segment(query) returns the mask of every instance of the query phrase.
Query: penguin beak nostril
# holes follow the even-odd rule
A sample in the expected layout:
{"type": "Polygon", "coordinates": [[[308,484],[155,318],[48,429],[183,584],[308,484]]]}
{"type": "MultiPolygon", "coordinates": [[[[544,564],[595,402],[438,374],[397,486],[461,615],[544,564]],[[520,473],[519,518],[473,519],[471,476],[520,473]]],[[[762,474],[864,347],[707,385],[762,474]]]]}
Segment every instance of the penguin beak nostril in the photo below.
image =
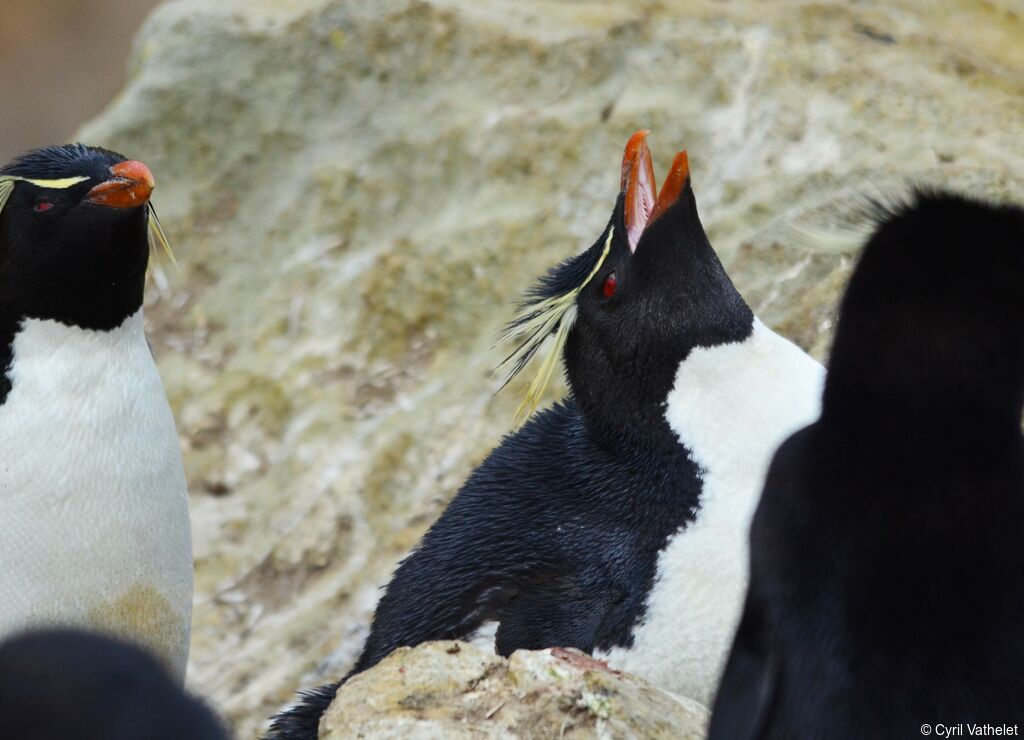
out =
{"type": "Polygon", "coordinates": [[[155,181],[151,172],[145,164],[137,161],[125,161],[112,166],[110,170],[112,177],[96,186],[86,194],[84,201],[91,204],[117,208],[132,208],[144,205],[148,202],[155,186],[155,181]]]}
{"type": "Polygon", "coordinates": [[[645,228],[655,221],[662,213],[678,200],[689,178],[688,158],[685,150],[677,153],[659,193],[656,185],[651,156],[646,141],[648,130],[636,131],[627,144],[622,161],[621,189],[625,191],[625,220],[630,250],[634,252],[645,228]]]}

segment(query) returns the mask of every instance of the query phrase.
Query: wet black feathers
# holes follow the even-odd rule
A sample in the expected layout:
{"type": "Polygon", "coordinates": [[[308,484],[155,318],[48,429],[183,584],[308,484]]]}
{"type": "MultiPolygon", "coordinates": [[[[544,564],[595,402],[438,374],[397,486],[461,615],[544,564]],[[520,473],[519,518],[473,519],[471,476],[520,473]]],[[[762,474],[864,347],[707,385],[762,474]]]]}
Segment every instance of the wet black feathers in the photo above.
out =
{"type": "MultiPolygon", "coordinates": [[[[371,668],[397,647],[431,640],[465,638],[486,621],[500,620],[496,647],[501,654],[556,645],[590,650],[632,645],[632,631],[644,613],[646,596],[653,584],[658,554],[670,536],[695,518],[700,488],[698,470],[665,423],[663,434],[642,449],[623,439],[615,448],[602,447],[587,434],[578,408],[570,400],[539,413],[518,432],[505,440],[474,473],[416,549],[398,568],[377,608],[372,630],[352,674],[371,668]]],[[[278,716],[268,737],[277,740],[314,740],[319,719],[335,695],[338,683],[304,694],[298,706],[278,716]]]]}

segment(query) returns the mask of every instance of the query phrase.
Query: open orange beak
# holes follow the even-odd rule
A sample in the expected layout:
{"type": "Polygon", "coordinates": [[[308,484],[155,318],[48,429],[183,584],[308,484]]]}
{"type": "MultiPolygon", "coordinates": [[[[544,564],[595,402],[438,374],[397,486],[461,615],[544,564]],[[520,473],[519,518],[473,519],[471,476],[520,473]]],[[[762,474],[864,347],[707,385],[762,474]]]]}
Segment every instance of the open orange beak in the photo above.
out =
{"type": "Polygon", "coordinates": [[[649,130],[640,130],[633,134],[626,146],[622,162],[621,187],[625,192],[625,219],[630,250],[634,252],[644,230],[652,223],[670,206],[678,200],[689,178],[688,158],[685,150],[677,153],[659,193],[657,190],[651,157],[646,141],[649,130]]]}
{"type": "Polygon", "coordinates": [[[83,202],[115,208],[134,208],[148,203],[156,182],[147,166],[137,161],[125,161],[110,167],[111,178],[97,185],[88,192],[83,202]]]}

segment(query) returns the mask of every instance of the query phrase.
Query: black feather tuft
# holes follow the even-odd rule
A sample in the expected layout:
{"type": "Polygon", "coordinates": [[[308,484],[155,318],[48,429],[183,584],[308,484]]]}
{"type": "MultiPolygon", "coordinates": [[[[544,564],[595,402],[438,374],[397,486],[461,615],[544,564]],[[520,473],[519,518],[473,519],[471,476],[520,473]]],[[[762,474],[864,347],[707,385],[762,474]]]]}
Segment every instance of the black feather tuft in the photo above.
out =
{"type": "Polygon", "coordinates": [[[24,153],[5,166],[0,171],[0,175],[11,175],[34,179],[49,179],[65,177],[72,175],[90,175],[98,162],[105,167],[126,160],[122,155],[102,148],[77,143],[65,145],[47,147],[24,153]]]}
{"type": "Polygon", "coordinates": [[[300,692],[300,702],[293,707],[275,716],[263,740],[315,740],[318,736],[319,721],[335,697],[340,686],[344,683],[344,679],[312,690],[300,692]]]}
{"type": "Polygon", "coordinates": [[[582,253],[562,261],[540,278],[536,284],[529,289],[520,305],[521,310],[546,299],[564,295],[582,287],[593,271],[601,257],[606,237],[606,233],[593,245],[582,253]]]}
{"type": "Polygon", "coordinates": [[[516,317],[505,327],[500,341],[518,341],[517,347],[497,366],[509,368],[502,388],[521,372],[537,354],[549,335],[556,334],[556,340],[549,357],[542,365],[517,413],[517,427],[521,425],[536,408],[549,379],[557,357],[561,352],[575,314],[576,296],[594,276],[609,253],[614,232],[610,223],[601,238],[585,251],[560,263],[545,274],[525,295],[518,308],[516,317]]]}
{"type": "Polygon", "coordinates": [[[568,294],[584,286],[586,279],[590,276],[602,254],[603,239],[584,252],[562,261],[546,273],[524,294],[523,298],[517,305],[517,316],[507,324],[503,331],[503,337],[517,332],[530,322],[536,316],[538,305],[549,299],[554,299],[568,294]]]}

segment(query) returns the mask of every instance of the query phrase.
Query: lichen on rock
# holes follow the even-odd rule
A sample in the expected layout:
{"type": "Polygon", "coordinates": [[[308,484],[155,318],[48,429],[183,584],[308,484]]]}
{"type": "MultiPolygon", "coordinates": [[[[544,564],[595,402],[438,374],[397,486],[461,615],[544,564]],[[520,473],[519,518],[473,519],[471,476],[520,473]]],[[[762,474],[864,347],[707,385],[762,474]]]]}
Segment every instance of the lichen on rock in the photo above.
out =
{"type": "Polygon", "coordinates": [[[441,738],[601,738],[605,740],[640,738],[674,740],[703,738],[708,717],[706,709],[697,703],[664,693],[640,678],[615,671],[575,650],[516,651],[507,660],[467,643],[441,641],[411,648],[400,648],[375,667],[350,679],[342,688],[321,722],[320,740],[403,737],[418,740],[441,738]]]}

